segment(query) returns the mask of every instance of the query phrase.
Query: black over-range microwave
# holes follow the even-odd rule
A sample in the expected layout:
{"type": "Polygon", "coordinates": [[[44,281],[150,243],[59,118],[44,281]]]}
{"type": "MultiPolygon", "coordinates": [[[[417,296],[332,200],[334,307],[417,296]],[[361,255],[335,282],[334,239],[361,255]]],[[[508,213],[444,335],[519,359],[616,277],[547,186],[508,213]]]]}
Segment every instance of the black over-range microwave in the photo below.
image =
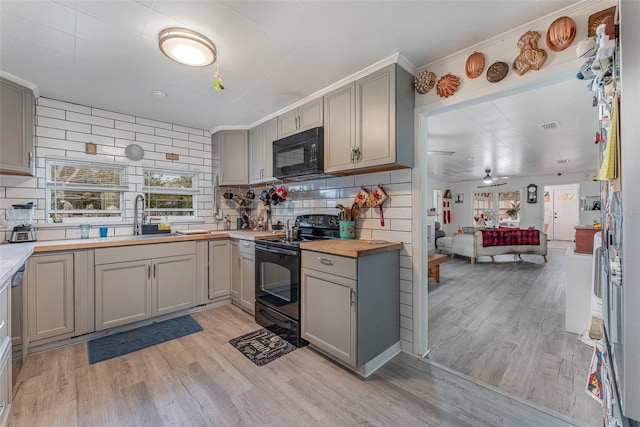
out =
{"type": "Polygon", "coordinates": [[[324,140],[323,127],[317,127],[274,141],[273,144],[273,176],[279,179],[306,178],[323,173],[324,163],[324,140]]]}

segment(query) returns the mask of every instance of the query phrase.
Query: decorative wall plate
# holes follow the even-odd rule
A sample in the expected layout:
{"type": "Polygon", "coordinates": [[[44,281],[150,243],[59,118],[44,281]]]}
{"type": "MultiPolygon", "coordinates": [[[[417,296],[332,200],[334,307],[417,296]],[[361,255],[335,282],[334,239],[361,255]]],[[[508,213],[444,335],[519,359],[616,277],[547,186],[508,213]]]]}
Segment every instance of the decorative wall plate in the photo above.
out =
{"type": "Polygon", "coordinates": [[[445,76],[441,77],[438,81],[436,88],[439,96],[444,98],[448,97],[452,95],[457,91],[460,84],[460,80],[457,76],[450,74],[446,74],[445,76]]]}
{"type": "Polygon", "coordinates": [[[518,48],[520,49],[520,53],[513,63],[513,69],[516,74],[521,75],[525,74],[529,70],[540,70],[546,60],[547,56],[546,51],[538,48],[537,43],[540,38],[540,34],[536,31],[528,31],[521,36],[517,44],[518,48]]]}
{"type": "Polygon", "coordinates": [[[486,75],[488,81],[492,83],[496,83],[500,81],[506,77],[509,69],[509,65],[505,62],[497,61],[488,68],[486,75]]]}
{"type": "Polygon", "coordinates": [[[480,52],[475,52],[469,56],[466,62],[466,74],[468,78],[473,79],[477,78],[483,73],[485,65],[485,61],[484,54],[480,52]]]}
{"type": "Polygon", "coordinates": [[[141,160],[144,156],[144,149],[138,145],[136,144],[129,144],[125,149],[125,155],[128,159],[133,161],[137,161],[141,160]]]}
{"type": "Polygon", "coordinates": [[[588,36],[592,37],[596,36],[596,28],[604,22],[604,18],[608,16],[615,17],[616,5],[609,8],[593,14],[588,18],[588,36]]]}
{"type": "Polygon", "coordinates": [[[436,80],[436,76],[433,72],[429,71],[423,71],[417,75],[414,84],[416,91],[420,94],[425,94],[433,88],[435,84],[436,80]]]}
{"type": "Polygon", "coordinates": [[[574,39],[576,34],[576,26],[574,21],[570,17],[564,16],[552,22],[547,32],[546,41],[548,47],[555,52],[559,52],[570,46],[574,39]]]}

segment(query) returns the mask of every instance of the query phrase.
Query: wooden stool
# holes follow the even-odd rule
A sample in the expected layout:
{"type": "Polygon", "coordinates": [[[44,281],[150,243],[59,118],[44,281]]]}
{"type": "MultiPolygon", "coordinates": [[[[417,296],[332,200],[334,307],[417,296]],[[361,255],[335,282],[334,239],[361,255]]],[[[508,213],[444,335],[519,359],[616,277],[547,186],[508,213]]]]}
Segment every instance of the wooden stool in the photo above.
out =
{"type": "Polygon", "coordinates": [[[446,262],[446,255],[442,254],[438,254],[428,253],[428,278],[434,278],[438,284],[440,280],[439,273],[439,265],[444,262],[446,262]]]}

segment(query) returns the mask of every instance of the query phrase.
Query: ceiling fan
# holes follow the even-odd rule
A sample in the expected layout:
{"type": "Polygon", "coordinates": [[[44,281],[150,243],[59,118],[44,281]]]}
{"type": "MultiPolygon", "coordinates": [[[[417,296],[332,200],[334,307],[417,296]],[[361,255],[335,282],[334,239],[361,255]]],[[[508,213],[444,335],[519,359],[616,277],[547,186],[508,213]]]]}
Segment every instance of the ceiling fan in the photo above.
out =
{"type": "Polygon", "coordinates": [[[478,188],[485,188],[490,187],[501,186],[506,184],[506,182],[500,183],[495,183],[496,179],[494,178],[490,175],[491,171],[491,168],[486,168],[485,171],[486,174],[482,180],[486,185],[482,186],[478,186],[478,188]]]}

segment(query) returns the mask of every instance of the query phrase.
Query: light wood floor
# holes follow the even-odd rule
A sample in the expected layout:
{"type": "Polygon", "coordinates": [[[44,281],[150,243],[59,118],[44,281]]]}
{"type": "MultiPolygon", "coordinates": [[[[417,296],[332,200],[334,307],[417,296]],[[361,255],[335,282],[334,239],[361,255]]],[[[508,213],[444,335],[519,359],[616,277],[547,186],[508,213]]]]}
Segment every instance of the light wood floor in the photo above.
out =
{"type": "Polygon", "coordinates": [[[229,344],[229,339],[259,328],[250,316],[233,306],[225,306],[194,314],[204,331],[94,365],[88,365],[86,344],[79,344],[28,357],[18,378],[18,385],[10,420],[10,426],[206,426],[214,425],[291,426],[377,425],[406,426],[558,426],[577,425],[558,414],[550,414],[505,395],[493,391],[423,360],[401,353],[366,381],[362,380],[309,348],[298,349],[263,367],[257,367],[229,344]]]}
{"type": "Polygon", "coordinates": [[[549,250],[549,262],[545,264],[540,256],[523,256],[524,261],[515,261],[512,255],[496,257],[496,263],[492,264],[489,257],[481,257],[473,267],[467,257],[450,258],[440,266],[440,285],[430,280],[429,303],[429,335],[430,359],[502,390],[532,401],[593,426],[602,425],[600,405],[584,392],[592,350],[577,339],[577,335],[565,331],[564,255],[569,242],[555,242],[549,250]]]}

